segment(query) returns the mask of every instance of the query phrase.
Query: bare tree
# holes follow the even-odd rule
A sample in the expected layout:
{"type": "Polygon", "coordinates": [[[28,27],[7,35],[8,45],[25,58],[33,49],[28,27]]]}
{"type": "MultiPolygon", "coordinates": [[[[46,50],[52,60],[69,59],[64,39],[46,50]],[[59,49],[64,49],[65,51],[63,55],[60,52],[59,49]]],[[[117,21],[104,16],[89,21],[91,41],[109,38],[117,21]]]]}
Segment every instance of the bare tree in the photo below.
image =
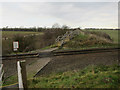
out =
{"type": "Polygon", "coordinates": [[[62,29],[68,29],[70,28],[66,25],[64,25],[63,24],[62,29]]]}
{"type": "Polygon", "coordinates": [[[60,28],[61,26],[57,23],[56,23],[52,25],[52,28],[60,28]]]}

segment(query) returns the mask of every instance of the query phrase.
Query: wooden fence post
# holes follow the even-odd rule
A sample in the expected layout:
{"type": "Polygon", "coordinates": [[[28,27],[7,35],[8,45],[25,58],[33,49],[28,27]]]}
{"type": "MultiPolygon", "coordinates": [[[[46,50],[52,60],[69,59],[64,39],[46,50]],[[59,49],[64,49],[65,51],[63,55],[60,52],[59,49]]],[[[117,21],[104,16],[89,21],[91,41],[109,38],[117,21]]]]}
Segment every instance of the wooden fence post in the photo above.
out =
{"type": "Polygon", "coordinates": [[[23,60],[22,61],[18,61],[17,63],[18,71],[18,80],[19,88],[21,89],[22,88],[27,89],[28,88],[27,85],[27,79],[26,70],[26,66],[25,62],[27,61],[23,60]]]}

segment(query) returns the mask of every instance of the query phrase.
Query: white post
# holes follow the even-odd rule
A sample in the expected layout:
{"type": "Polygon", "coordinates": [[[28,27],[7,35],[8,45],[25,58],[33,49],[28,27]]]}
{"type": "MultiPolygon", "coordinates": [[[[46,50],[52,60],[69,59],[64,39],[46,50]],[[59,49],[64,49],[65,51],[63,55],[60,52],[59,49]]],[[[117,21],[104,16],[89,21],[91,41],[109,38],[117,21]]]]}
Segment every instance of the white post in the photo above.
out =
{"type": "Polygon", "coordinates": [[[0,64],[0,88],[2,86],[3,82],[2,83],[3,79],[3,75],[4,73],[3,68],[3,64],[0,64]]]}
{"type": "Polygon", "coordinates": [[[18,70],[18,79],[19,89],[27,89],[27,78],[26,71],[25,60],[21,61],[19,61],[17,62],[18,70]]]}
{"type": "Polygon", "coordinates": [[[23,88],[23,84],[21,71],[20,61],[17,62],[18,70],[18,80],[19,88],[23,88]]]}

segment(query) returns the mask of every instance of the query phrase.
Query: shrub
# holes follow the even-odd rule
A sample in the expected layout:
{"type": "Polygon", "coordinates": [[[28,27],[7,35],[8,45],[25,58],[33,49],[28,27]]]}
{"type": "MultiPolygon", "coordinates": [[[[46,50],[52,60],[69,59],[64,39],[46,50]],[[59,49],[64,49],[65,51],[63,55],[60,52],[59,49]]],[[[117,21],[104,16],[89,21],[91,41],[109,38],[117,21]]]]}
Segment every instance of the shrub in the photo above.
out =
{"type": "Polygon", "coordinates": [[[35,36],[24,37],[18,34],[19,35],[15,35],[13,38],[13,41],[18,41],[19,43],[19,47],[18,51],[20,52],[24,52],[34,50],[34,43],[33,43],[35,39],[35,36]]]}
{"type": "Polygon", "coordinates": [[[98,32],[92,31],[89,33],[93,34],[98,35],[96,36],[102,37],[111,41],[112,41],[111,37],[107,34],[104,32],[98,32]]]}
{"type": "Polygon", "coordinates": [[[7,41],[2,40],[2,55],[9,54],[12,52],[12,41],[10,40],[5,40],[7,41]]]}

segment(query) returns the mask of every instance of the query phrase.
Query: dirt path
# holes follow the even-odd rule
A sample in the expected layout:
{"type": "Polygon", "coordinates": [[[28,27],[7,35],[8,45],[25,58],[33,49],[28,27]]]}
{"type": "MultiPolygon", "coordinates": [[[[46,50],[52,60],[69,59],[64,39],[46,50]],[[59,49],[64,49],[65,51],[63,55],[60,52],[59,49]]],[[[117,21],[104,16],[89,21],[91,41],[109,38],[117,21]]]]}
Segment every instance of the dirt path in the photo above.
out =
{"type": "MultiPolygon", "coordinates": [[[[28,77],[32,77],[37,73],[45,66],[50,62],[51,58],[49,57],[45,58],[40,58],[36,61],[35,61],[32,63],[27,65],[26,68],[27,66],[27,71],[28,77]]],[[[42,53],[43,52],[50,52],[56,50],[58,48],[50,48],[52,49],[43,50],[39,51],[42,53]]]]}
{"type": "Polygon", "coordinates": [[[26,66],[28,77],[32,77],[39,71],[47,64],[48,64],[49,61],[50,63],[51,58],[42,58],[38,59],[39,60],[32,62],[34,63],[29,64],[26,66]]]}
{"type": "Polygon", "coordinates": [[[39,51],[41,52],[50,52],[55,50],[59,48],[57,46],[56,48],[52,48],[44,50],[39,51]]]}

